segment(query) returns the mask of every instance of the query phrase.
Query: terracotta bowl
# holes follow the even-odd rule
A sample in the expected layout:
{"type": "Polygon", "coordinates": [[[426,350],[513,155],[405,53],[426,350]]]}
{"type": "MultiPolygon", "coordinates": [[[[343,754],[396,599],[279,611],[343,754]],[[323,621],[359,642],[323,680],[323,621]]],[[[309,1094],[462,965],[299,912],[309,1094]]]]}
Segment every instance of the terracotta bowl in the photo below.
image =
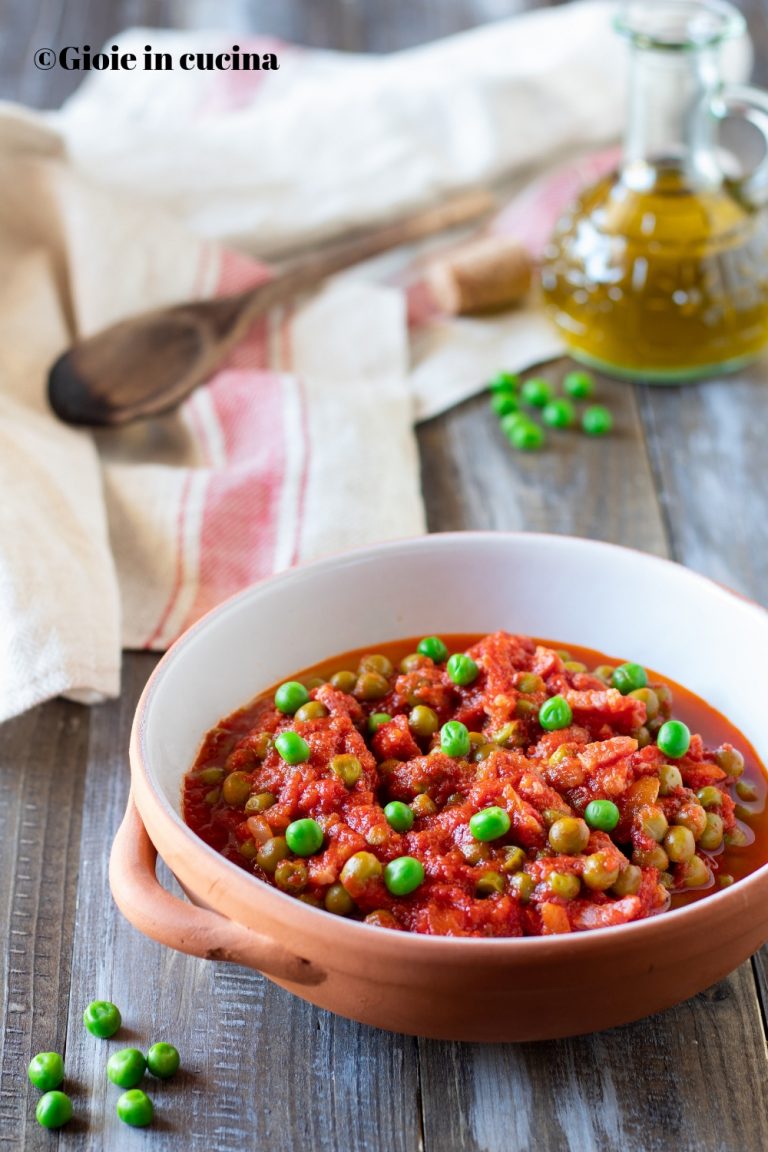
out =
{"type": "Polygon", "coordinates": [[[158,665],[140,700],[131,738],[132,800],[113,848],[110,873],[113,896],[128,919],[149,936],[183,952],[249,965],[306,1000],[364,1023],[401,1032],[456,1040],[513,1041],[552,1038],[606,1028],[664,1009],[719,980],[768,940],[768,867],[692,905],[637,923],[561,937],[481,940],[408,935],[342,919],[302,904],[229,863],[192,834],[180,817],[180,783],[207,728],[280,678],[344,650],[417,634],[509,630],[594,648],[609,655],[638,661],[690,688],[732,719],[766,762],[768,755],[768,711],[765,700],[768,612],[680,566],[623,548],[572,538],[528,534],[468,533],[439,535],[372,548],[299,568],[252,587],[209,614],[179,640],[158,665]],[[155,845],[191,901],[174,898],[156,882],[155,845]]]}

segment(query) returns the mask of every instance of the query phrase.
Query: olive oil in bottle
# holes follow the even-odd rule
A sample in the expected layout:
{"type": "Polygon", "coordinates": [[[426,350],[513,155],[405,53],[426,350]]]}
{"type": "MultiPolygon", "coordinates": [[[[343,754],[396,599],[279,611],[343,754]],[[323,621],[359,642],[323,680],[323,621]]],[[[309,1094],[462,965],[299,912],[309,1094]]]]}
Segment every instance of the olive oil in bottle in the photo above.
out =
{"type": "Polygon", "coordinates": [[[545,299],[555,323],[575,358],[617,374],[662,381],[681,380],[737,367],[758,355],[768,344],[768,214],[756,201],[757,180],[727,181],[720,168],[716,143],[717,119],[768,107],[768,97],[751,89],[723,89],[713,65],[722,40],[742,27],[740,16],[729,5],[648,0],[624,6],[617,24],[634,46],[628,134],[622,168],[587,190],[558,223],[545,253],[542,280],[545,299]]]}

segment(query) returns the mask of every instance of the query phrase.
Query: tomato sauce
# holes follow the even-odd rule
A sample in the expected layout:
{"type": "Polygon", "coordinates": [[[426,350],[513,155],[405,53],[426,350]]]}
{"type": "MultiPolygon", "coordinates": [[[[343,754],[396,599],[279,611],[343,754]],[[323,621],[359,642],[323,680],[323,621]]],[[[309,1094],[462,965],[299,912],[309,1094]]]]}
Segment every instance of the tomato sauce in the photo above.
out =
{"type": "Polygon", "coordinates": [[[456,684],[443,657],[420,655],[414,638],[347,653],[296,674],[306,702],[295,714],[277,709],[274,688],[219,722],[206,736],[183,785],[183,818],[206,843],[257,877],[312,905],[381,926],[427,934],[487,937],[554,934],[630,922],[698,899],[749,874],[766,861],[766,774],[755,752],[728,720],[692,693],[649,670],[641,690],[612,687],[612,672],[621,662],[588,649],[499,633],[442,637],[449,652],[468,654],[475,674],[469,683],[456,684]],[[660,727],[671,717],[691,730],[688,750],[681,756],[664,755],[655,742],[660,727]],[[290,851],[297,821],[314,821],[319,849],[290,851]],[[565,726],[547,729],[542,705],[556,697],[567,703],[565,726]],[[505,829],[485,840],[473,815],[499,809],[505,829]],[[390,864],[406,856],[417,879],[414,889],[401,892],[390,864]],[[279,751],[281,733],[294,732],[306,758],[289,764],[279,751]],[[468,748],[450,754],[440,734],[452,720],[468,748]],[[594,822],[592,801],[607,802],[617,822],[611,829],[594,822]],[[384,811],[393,801],[399,802],[399,820],[384,811]]]}

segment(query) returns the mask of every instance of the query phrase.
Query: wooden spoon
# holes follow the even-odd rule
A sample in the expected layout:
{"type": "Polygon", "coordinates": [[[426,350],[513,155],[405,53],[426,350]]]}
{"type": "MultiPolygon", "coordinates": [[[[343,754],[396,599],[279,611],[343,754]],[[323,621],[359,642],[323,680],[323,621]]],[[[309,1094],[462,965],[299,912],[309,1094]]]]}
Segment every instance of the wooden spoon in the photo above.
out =
{"type": "Polygon", "coordinates": [[[274,279],[232,296],[180,304],[133,316],[73,345],[50,368],[47,391],[52,409],[62,420],[77,425],[115,426],[162,413],[172,408],[209,377],[257,317],[335,273],[385,251],[452,228],[485,215],[494,205],[489,192],[472,191],[449,199],[436,206],[368,232],[358,234],[320,250],[278,273],[274,279]]]}

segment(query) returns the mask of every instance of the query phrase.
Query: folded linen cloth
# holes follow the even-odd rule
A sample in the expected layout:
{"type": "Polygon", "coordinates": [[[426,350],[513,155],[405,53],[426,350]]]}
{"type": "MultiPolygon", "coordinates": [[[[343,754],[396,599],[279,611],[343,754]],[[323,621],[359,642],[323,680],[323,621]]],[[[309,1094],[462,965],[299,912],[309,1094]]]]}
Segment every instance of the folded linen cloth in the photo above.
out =
{"type": "Polygon", "coordinates": [[[0,115],[0,266],[4,269],[0,303],[0,720],[61,692],[89,703],[119,691],[120,647],[162,649],[202,613],[251,581],[317,555],[424,529],[410,397],[405,383],[407,352],[404,300],[395,290],[365,283],[332,284],[303,307],[278,309],[256,325],[216,375],[174,414],[131,428],[91,434],[66,427],[50,414],[45,398],[46,369],[76,333],[86,334],[130,312],[187,298],[233,292],[263,279],[264,269],[252,260],[191,235],[162,211],[92,186],[70,170],[58,137],[25,115],[0,115]]]}
{"type": "MultiPolygon", "coordinates": [[[[237,291],[267,275],[264,266],[219,241],[264,257],[414,207],[462,186],[523,174],[563,152],[615,138],[621,121],[622,60],[609,30],[609,4],[593,0],[503,23],[385,59],[277,48],[282,67],[276,73],[94,73],[62,112],[41,118],[10,107],[0,110],[0,335],[0,721],[60,692],[90,702],[119,692],[119,647],[162,649],[205,610],[253,580],[319,554],[425,529],[412,418],[431,415],[475,390],[491,368],[539,360],[560,347],[533,308],[496,330],[476,321],[448,323],[428,309],[411,308],[411,378],[406,304],[418,304],[418,282],[405,292],[410,255],[398,257],[378,284],[358,274],[337,279],[310,300],[275,311],[258,323],[213,379],[172,415],[124,430],[90,434],[61,426],[46,408],[45,381],[50,362],[73,339],[146,307],[237,291]]],[[[157,30],[131,31],[116,38],[122,50],[217,51],[232,38],[157,30]]],[[[535,203],[516,202],[531,237],[535,203]]],[[[276,46],[242,41],[243,50],[271,50],[276,46]]]]}

